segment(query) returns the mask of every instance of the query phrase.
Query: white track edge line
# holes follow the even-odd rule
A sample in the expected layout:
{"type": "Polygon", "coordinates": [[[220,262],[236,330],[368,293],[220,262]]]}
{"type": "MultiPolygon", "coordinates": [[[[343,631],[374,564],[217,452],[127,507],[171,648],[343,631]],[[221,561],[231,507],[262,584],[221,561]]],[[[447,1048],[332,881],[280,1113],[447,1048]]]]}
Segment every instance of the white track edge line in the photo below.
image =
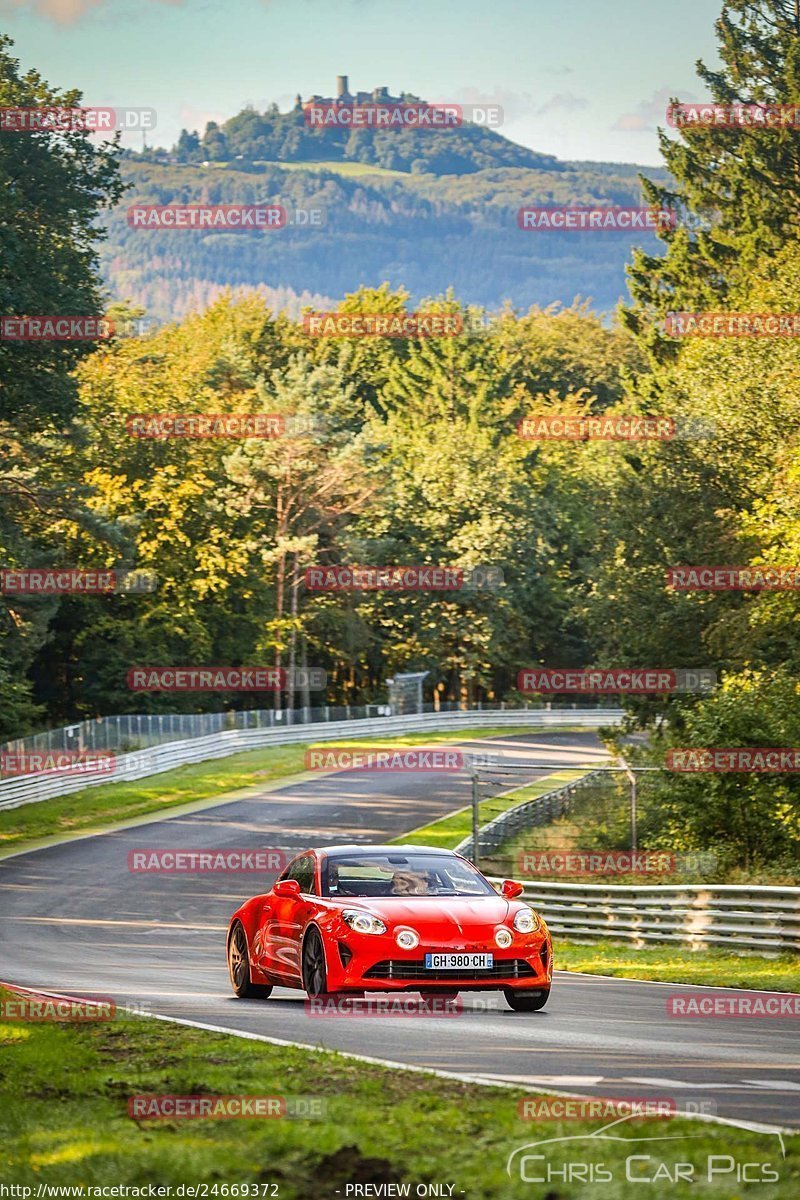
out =
{"type": "MultiPolygon", "coordinates": [[[[478,1075],[464,1074],[435,1068],[403,1063],[372,1056],[263,1035],[246,1031],[239,1031],[202,1022],[152,1012],[147,1014],[135,1013],[137,1015],[218,1033],[228,1034],[250,1040],[326,1054],[338,1054],[347,1058],[390,1069],[425,1074],[452,1081],[515,1091],[579,1099],[593,1098],[583,1093],[564,1092],[542,1087],[493,1079],[478,1075]]],[[[756,1122],[748,1122],[706,1114],[678,1113],[674,1114],[689,1120],[698,1120],[759,1133],[784,1133],[790,1136],[798,1136],[800,1131],[756,1122]]]]}
{"type": "MultiPolygon", "coordinates": [[[[538,1094],[578,1099],[593,1099],[584,1093],[565,1092],[538,1086],[493,1079],[478,1075],[463,1074],[436,1068],[403,1063],[372,1056],[255,1033],[153,1012],[145,1013],[122,1005],[119,1009],[137,1017],[152,1019],[268,1044],[300,1049],[313,1053],[332,1054],[390,1069],[429,1075],[447,1080],[526,1093],[531,1092],[538,1094]]],[[[758,1122],[748,1122],[706,1114],[676,1113],[685,1119],[717,1124],[752,1132],[783,1133],[796,1138],[800,1133],[797,1129],[768,1125],[758,1122]]],[[[76,1000],[80,998],[48,990],[27,988],[23,985],[6,984],[12,990],[16,988],[40,995],[49,995],[59,999],[76,1000]]]]}

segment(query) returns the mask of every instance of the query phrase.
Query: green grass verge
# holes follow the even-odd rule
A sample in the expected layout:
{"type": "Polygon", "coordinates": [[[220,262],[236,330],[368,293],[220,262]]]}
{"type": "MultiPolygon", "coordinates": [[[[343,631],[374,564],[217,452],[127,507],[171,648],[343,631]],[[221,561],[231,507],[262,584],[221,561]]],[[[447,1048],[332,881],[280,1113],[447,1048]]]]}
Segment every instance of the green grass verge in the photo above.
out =
{"type": "MultiPolygon", "coordinates": [[[[37,1185],[138,1186],[208,1184],[207,1196],[231,1196],[230,1185],[260,1185],[248,1195],[277,1196],[279,1200],[324,1200],[345,1197],[346,1184],[410,1183],[412,1197],[419,1182],[452,1183],[453,1195],[475,1200],[550,1196],[562,1200],[588,1195],[585,1184],[557,1182],[548,1190],[506,1175],[507,1155],[527,1143],[551,1138],[587,1136],[605,1124],[605,1120],[533,1121],[519,1119],[518,1102],[525,1092],[487,1088],[358,1062],[336,1054],[269,1045],[146,1019],[123,1017],[106,1023],[48,1025],[6,1021],[0,1025],[2,1101],[0,1105],[0,1179],[36,1191],[37,1185]],[[327,1106],[323,1119],[133,1120],[128,1115],[128,1098],[141,1094],[315,1097],[327,1106]]],[[[708,1200],[754,1194],[762,1200],[790,1200],[800,1189],[800,1136],[785,1136],[786,1159],[775,1136],[677,1119],[666,1121],[636,1119],[613,1131],[629,1138],[680,1136],[678,1141],[556,1145],[550,1152],[552,1164],[561,1169],[569,1160],[602,1161],[618,1182],[602,1192],[612,1200],[641,1194],[641,1184],[625,1183],[625,1158],[631,1154],[650,1154],[656,1163],[695,1162],[704,1171],[708,1155],[732,1155],[739,1161],[774,1163],[780,1174],[780,1183],[732,1189],[732,1177],[701,1187],[708,1200]]],[[[682,1183],[668,1189],[673,1200],[695,1196],[697,1184],[682,1183]]],[[[508,1020],[524,1022],[532,1018],[512,1016],[508,1020]]]]}
{"type": "Polygon", "coordinates": [[[456,732],[411,734],[400,737],[349,739],[328,743],[313,742],[287,746],[275,746],[237,754],[221,759],[180,767],[132,782],[104,784],[68,795],[0,812],[0,853],[38,839],[88,831],[154,813],[159,813],[183,804],[219,797],[254,786],[260,786],[303,772],[305,751],[314,745],[359,748],[440,744],[453,745],[486,737],[543,732],[533,727],[514,729],[490,727],[470,733],[468,738],[456,732]]]}
{"type": "Polygon", "coordinates": [[[329,161],[313,161],[295,162],[258,160],[253,165],[273,167],[288,171],[327,171],[347,177],[356,177],[374,175],[404,179],[409,179],[409,173],[370,165],[358,162],[329,161]]]}
{"type": "MultiPolygon", "coordinates": [[[[254,167],[266,167],[289,171],[328,171],[348,177],[375,175],[407,179],[411,178],[410,173],[357,162],[331,160],[294,162],[274,160],[254,160],[254,167]]],[[[214,161],[205,169],[228,170],[241,170],[239,163],[227,161],[214,161]]],[[[188,164],[196,168],[202,164],[188,164]]]]}
{"type": "MultiPolygon", "coordinates": [[[[472,808],[468,806],[447,816],[395,839],[394,842],[427,845],[445,848],[453,848],[472,833],[472,808]]],[[[479,817],[482,825],[518,804],[561,786],[583,775],[585,770],[567,770],[552,773],[532,783],[500,797],[495,797],[481,802],[479,806],[479,817]]]]}
{"type": "Polygon", "coordinates": [[[790,992],[800,992],[800,955],[783,954],[768,958],[752,952],[736,954],[724,949],[691,950],[684,946],[648,946],[640,950],[619,942],[586,945],[573,942],[556,935],[554,941],[554,964],[557,969],[645,980],[790,992]]]}

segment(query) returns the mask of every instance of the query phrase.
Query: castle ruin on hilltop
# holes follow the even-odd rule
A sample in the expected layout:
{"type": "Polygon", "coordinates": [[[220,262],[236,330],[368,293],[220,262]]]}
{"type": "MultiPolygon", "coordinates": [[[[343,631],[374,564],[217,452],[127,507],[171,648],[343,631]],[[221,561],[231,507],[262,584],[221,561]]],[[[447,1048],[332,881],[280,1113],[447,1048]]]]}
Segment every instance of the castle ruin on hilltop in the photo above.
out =
{"type": "Polygon", "coordinates": [[[407,93],[402,96],[394,96],[390,94],[386,86],[376,87],[371,92],[361,91],[353,94],[349,91],[347,75],[338,75],[337,80],[336,97],[325,97],[315,94],[305,101],[297,94],[295,107],[304,109],[313,106],[337,106],[342,107],[360,105],[372,103],[389,104],[394,103],[421,103],[420,98],[407,93]]]}

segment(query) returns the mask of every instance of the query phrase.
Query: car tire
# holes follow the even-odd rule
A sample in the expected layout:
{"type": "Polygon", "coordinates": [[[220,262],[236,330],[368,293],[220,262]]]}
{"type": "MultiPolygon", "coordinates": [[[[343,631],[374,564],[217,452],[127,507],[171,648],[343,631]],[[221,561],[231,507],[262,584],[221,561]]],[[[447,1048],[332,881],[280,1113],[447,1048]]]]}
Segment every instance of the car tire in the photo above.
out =
{"type": "Polygon", "coordinates": [[[328,995],[327,972],[323,941],[319,931],[313,926],[307,931],[302,950],[302,982],[307,995],[311,998],[328,995]]]}
{"type": "Polygon", "coordinates": [[[507,1002],[512,1009],[517,1012],[528,1012],[539,1011],[546,1005],[551,989],[539,989],[522,991],[508,988],[503,990],[507,1002]]]}
{"type": "Polygon", "coordinates": [[[229,936],[227,953],[229,974],[232,988],[236,996],[240,998],[268,998],[273,990],[271,986],[255,984],[251,983],[249,956],[245,931],[241,922],[237,921],[232,928],[229,936]]]}

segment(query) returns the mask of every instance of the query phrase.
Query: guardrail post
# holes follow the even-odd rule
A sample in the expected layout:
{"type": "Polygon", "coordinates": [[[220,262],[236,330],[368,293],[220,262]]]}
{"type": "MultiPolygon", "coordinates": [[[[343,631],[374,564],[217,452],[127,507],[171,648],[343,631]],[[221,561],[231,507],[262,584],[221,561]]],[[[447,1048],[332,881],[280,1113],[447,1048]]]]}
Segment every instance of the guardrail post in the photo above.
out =
{"type": "Polygon", "coordinates": [[[479,792],[479,782],[477,772],[472,772],[472,815],[473,845],[472,862],[479,870],[480,847],[479,843],[480,835],[479,792]]]}
{"type": "Polygon", "coordinates": [[[619,761],[630,783],[630,818],[631,840],[631,851],[636,852],[638,848],[637,817],[637,782],[635,773],[624,759],[620,756],[619,761]]]}

